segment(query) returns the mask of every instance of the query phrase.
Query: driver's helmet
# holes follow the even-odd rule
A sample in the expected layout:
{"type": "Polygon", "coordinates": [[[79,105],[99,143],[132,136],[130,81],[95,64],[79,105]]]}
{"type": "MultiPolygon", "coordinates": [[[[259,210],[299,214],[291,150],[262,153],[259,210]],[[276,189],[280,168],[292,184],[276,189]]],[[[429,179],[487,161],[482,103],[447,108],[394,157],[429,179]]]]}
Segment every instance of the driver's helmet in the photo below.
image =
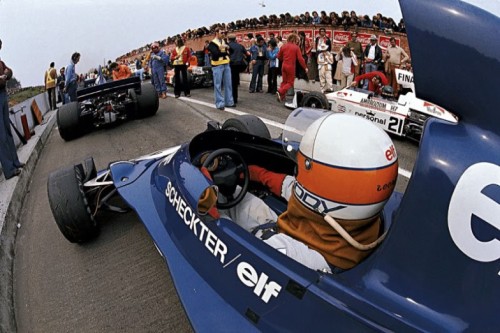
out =
{"type": "Polygon", "coordinates": [[[327,214],[335,218],[347,220],[359,220],[372,217],[379,213],[393,192],[398,173],[398,158],[393,142],[386,133],[367,120],[356,116],[345,114],[335,114],[331,113],[314,121],[307,129],[301,141],[297,157],[298,172],[294,189],[294,194],[301,203],[308,208],[321,214],[327,214]]]}
{"type": "Polygon", "coordinates": [[[384,98],[389,99],[393,99],[394,97],[394,92],[393,87],[389,85],[386,85],[382,87],[381,92],[381,96],[384,98]]]}

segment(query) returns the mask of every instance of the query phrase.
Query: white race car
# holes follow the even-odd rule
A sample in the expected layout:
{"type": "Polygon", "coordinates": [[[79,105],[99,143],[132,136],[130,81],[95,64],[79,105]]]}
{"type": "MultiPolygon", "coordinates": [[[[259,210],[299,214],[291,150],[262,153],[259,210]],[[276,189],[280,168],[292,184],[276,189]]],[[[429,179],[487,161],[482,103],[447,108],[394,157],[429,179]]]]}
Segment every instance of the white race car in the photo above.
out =
{"type": "MultiPolygon", "coordinates": [[[[454,114],[435,104],[417,98],[412,91],[405,94],[401,94],[397,100],[384,98],[380,96],[376,96],[373,92],[358,88],[349,87],[338,91],[326,94],[319,92],[294,91],[293,100],[284,104],[289,108],[305,107],[326,109],[336,112],[341,112],[350,113],[362,117],[371,121],[386,131],[401,136],[419,141],[422,133],[424,122],[430,117],[434,117],[455,123],[459,120],[454,114]]],[[[413,74],[410,72],[397,70],[398,83],[413,85],[413,74]]]]}

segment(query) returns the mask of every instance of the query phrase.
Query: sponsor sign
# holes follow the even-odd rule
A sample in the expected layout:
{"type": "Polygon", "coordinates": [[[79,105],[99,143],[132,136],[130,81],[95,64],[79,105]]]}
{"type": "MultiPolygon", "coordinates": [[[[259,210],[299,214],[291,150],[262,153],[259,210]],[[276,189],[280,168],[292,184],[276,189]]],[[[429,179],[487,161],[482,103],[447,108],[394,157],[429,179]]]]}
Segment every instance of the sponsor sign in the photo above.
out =
{"type": "Polygon", "coordinates": [[[264,39],[265,37],[266,39],[267,33],[266,31],[255,31],[254,34],[255,38],[257,35],[261,35],[264,39]]]}
{"type": "MultiPolygon", "coordinates": [[[[328,38],[332,39],[332,37],[333,35],[331,30],[325,30],[325,34],[328,38]]],[[[315,29],[317,30],[314,30],[314,38],[315,38],[320,36],[320,32],[319,29],[315,29]]]]}
{"type": "Polygon", "coordinates": [[[366,45],[370,43],[370,40],[371,34],[363,33],[358,33],[357,40],[362,43],[363,49],[367,46],[366,45]]]}
{"type": "MultiPolygon", "coordinates": [[[[379,36],[379,46],[383,49],[381,50],[386,50],[390,45],[390,36],[381,36],[383,35],[379,36]]],[[[395,38],[396,45],[399,46],[400,46],[400,40],[399,38],[395,38]]]]}
{"type": "Polygon", "coordinates": [[[282,30],[281,33],[283,40],[286,40],[289,35],[294,32],[294,30],[288,29],[286,30],[282,30]]]}
{"type": "MultiPolygon", "coordinates": [[[[194,209],[189,206],[182,196],[177,188],[169,181],[165,190],[165,195],[168,201],[175,210],[180,218],[180,222],[184,224],[189,229],[193,236],[199,240],[206,250],[219,260],[222,265],[226,264],[226,256],[228,252],[228,246],[212,232],[197,215],[194,209]]],[[[246,286],[252,289],[253,293],[264,302],[268,303],[272,297],[277,297],[282,288],[277,282],[269,280],[269,276],[264,272],[259,272],[249,263],[242,261],[237,266],[236,273],[240,281],[246,286]]],[[[230,260],[228,264],[234,260],[230,260]]]]}
{"type": "Polygon", "coordinates": [[[228,251],[228,248],[224,242],[217,237],[200,219],[195,212],[186,202],[178,190],[169,182],[165,190],[165,195],[169,203],[173,206],[180,218],[180,220],[203,245],[206,249],[208,251],[223,264],[225,263],[226,255],[228,251]]]}
{"type": "Polygon", "coordinates": [[[313,31],[314,30],[310,29],[303,30],[302,29],[297,31],[302,31],[304,32],[307,39],[308,39],[311,43],[313,39],[313,31]]]}
{"type": "Polygon", "coordinates": [[[268,281],[269,279],[268,275],[263,272],[259,274],[253,266],[246,262],[240,262],[237,267],[237,275],[240,280],[244,285],[253,289],[254,294],[261,298],[265,303],[268,303],[272,296],[277,297],[282,288],[279,284],[274,281],[268,281]]]}
{"type": "Polygon", "coordinates": [[[345,31],[334,30],[333,33],[332,43],[340,45],[342,47],[346,45],[351,39],[351,32],[345,31]]]}
{"type": "MultiPolygon", "coordinates": [[[[473,260],[485,263],[498,261],[500,258],[500,241],[497,234],[500,230],[500,205],[499,196],[494,191],[486,192],[485,188],[500,187],[500,166],[491,163],[481,162],[468,167],[461,176],[456,185],[450,200],[448,211],[448,227],[451,238],[457,247],[467,256],[473,260]],[[481,238],[473,232],[474,216],[482,220],[484,224],[490,228],[490,238],[481,238]]],[[[500,276],[500,272],[496,273],[500,276]]]]}
{"type": "Polygon", "coordinates": [[[408,88],[412,89],[413,92],[415,92],[414,81],[412,72],[410,72],[396,68],[395,71],[397,82],[400,86],[404,88],[408,88]]]}
{"type": "Polygon", "coordinates": [[[270,33],[274,33],[275,38],[281,35],[280,30],[268,30],[267,34],[267,38],[268,38],[270,37],[270,33]]]}

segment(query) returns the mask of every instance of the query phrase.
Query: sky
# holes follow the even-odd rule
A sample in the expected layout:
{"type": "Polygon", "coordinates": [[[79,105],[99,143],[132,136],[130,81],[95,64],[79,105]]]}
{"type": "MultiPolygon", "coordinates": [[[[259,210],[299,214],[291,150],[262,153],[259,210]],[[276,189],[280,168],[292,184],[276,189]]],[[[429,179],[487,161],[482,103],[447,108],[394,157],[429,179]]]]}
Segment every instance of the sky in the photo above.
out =
{"type": "Polygon", "coordinates": [[[313,1],[291,0],[122,0],[0,0],[0,38],[3,42],[0,57],[13,71],[15,76],[21,83],[23,87],[39,85],[43,85],[44,74],[53,60],[57,69],[69,64],[71,55],[74,51],[81,53],[81,59],[76,68],[78,73],[84,73],[109,59],[113,60],[127,52],[152,42],[192,29],[235,20],[289,12],[293,14],[324,10],[328,13],[332,11],[354,10],[359,14],[367,14],[371,16],[379,12],[394,19],[398,22],[401,16],[398,0],[350,0],[349,2],[340,0],[317,0],[313,1]],[[266,7],[261,6],[262,1],[266,7]]]}
{"type": "MultiPolygon", "coordinates": [[[[188,30],[221,22],[227,23],[235,20],[289,12],[294,15],[310,11],[340,12],[354,10],[359,14],[367,14],[371,16],[379,12],[398,22],[402,16],[397,0],[316,0],[312,1],[296,0],[129,0],[0,0],[0,38],[3,42],[0,57],[13,71],[15,76],[21,83],[23,87],[42,85],[45,72],[53,60],[57,69],[69,64],[71,55],[74,51],[81,53],[81,58],[76,68],[78,73],[84,73],[97,66],[147,44],[188,30]]],[[[466,0],[470,2],[479,2],[489,6],[498,6],[499,0],[466,0]]]]}

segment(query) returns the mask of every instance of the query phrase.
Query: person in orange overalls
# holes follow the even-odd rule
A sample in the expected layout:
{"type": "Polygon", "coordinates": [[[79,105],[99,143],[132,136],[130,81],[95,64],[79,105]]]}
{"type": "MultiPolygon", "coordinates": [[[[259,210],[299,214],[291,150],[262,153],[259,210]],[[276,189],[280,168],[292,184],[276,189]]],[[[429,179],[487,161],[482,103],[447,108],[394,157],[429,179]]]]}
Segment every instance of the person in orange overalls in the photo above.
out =
{"type": "Polygon", "coordinates": [[[113,79],[114,81],[128,78],[132,76],[132,73],[130,69],[127,65],[119,64],[118,65],[115,61],[110,65],[110,69],[112,70],[113,79]]]}

